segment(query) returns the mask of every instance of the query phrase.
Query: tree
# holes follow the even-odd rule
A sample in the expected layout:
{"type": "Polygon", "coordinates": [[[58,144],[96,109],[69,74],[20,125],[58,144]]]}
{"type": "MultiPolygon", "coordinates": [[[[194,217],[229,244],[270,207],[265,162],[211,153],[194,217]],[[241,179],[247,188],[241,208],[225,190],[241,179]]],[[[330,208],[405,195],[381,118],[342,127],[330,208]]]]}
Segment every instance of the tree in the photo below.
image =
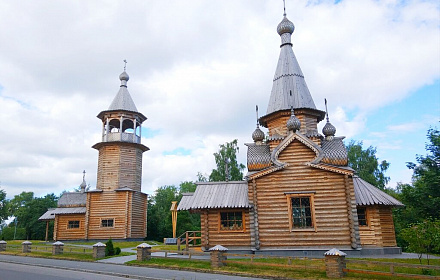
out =
{"type": "Polygon", "coordinates": [[[353,140],[346,146],[348,154],[348,165],[355,170],[358,176],[369,183],[381,189],[381,190],[385,190],[385,185],[389,182],[390,178],[385,175],[385,173],[389,167],[389,163],[385,160],[379,163],[378,159],[376,156],[376,148],[371,146],[364,150],[362,141],[357,142],[353,140]]]}
{"type": "Polygon", "coordinates": [[[10,200],[9,207],[9,211],[10,215],[15,217],[17,221],[17,227],[25,229],[27,239],[45,239],[45,232],[46,228],[45,223],[38,221],[38,218],[47,211],[48,208],[56,207],[58,197],[52,193],[40,198],[34,198],[33,192],[22,192],[21,194],[14,196],[14,198],[10,200]]]}
{"type": "Polygon", "coordinates": [[[236,155],[239,150],[238,145],[238,140],[236,139],[231,142],[219,145],[220,149],[218,153],[214,153],[215,160],[217,167],[216,169],[213,169],[209,177],[209,181],[240,181],[243,179],[243,175],[242,171],[246,168],[242,163],[238,164],[236,155]]]}
{"type": "Polygon", "coordinates": [[[428,219],[421,222],[415,224],[407,228],[402,230],[402,236],[405,241],[409,244],[408,247],[409,250],[418,254],[420,263],[421,265],[422,254],[426,254],[427,261],[429,266],[429,254],[434,253],[440,251],[440,220],[430,220],[428,219]]]}
{"type": "Polygon", "coordinates": [[[8,218],[8,202],[6,198],[6,193],[4,190],[0,189],[0,225],[2,225],[4,221],[8,218]]]}

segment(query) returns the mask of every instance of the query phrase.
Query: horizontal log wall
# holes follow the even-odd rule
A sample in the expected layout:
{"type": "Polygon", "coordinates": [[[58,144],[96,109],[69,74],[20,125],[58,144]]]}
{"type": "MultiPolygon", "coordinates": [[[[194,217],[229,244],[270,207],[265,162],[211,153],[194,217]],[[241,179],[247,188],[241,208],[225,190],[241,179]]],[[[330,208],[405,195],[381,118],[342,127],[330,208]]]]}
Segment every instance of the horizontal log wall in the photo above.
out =
{"type": "Polygon", "coordinates": [[[139,192],[133,192],[132,195],[131,220],[131,231],[130,238],[142,238],[146,237],[147,205],[147,195],[139,192]]]}
{"type": "Polygon", "coordinates": [[[67,214],[65,215],[57,215],[56,221],[56,225],[54,233],[54,240],[70,240],[85,239],[85,214],[67,214]],[[68,221],[79,221],[79,228],[68,228],[68,221]]]}
{"type": "Polygon", "coordinates": [[[367,220],[367,226],[360,226],[359,228],[362,246],[392,247],[397,246],[395,236],[394,224],[393,223],[391,207],[377,206],[366,206],[367,220]]]}
{"type": "Polygon", "coordinates": [[[256,179],[257,189],[259,236],[262,248],[279,247],[325,246],[351,246],[350,237],[350,230],[344,180],[344,175],[314,168],[304,165],[316,157],[315,153],[306,146],[295,139],[279,156],[279,160],[290,164],[286,168],[256,179]],[[300,192],[303,191],[314,191],[314,200],[315,230],[296,230],[290,231],[289,222],[288,204],[285,192],[300,192]]]}
{"type": "Polygon", "coordinates": [[[105,145],[99,149],[98,170],[97,185],[97,189],[108,190],[114,190],[121,187],[129,187],[137,191],[141,191],[142,161],[142,151],[134,146],[124,145],[116,143],[113,145],[105,145]]]}
{"type": "MultiPolygon", "coordinates": [[[[212,247],[217,245],[221,245],[225,247],[231,247],[250,248],[250,226],[249,211],[247,210],[244,211],[245,215],[245,231],[219,231],[219,213],[225,210],[218,210],[210,209],[207,216],[203,211],[201,217],[201,221],[202,243],[205,247],[212,247]],[[209,235],[208,238],[208,244],[206,244],[206,239],[207,235],[206,226],[208,224],[209,235]]],[[[224,211],[243,211],[243,209],[228,209],[224,211]]]]}
{"type": "Polygon", "coordinates": [[[128,226],[127,221],[127,205],[126,201],[127,193],[126,191],[115,192],[115,191],[97,193],[89,193],[90,202],[88,212],[89,210],[88,231],[88,239],[107,239],[111,238],[116,239],[122,239],[127,238],[126,230],[128,226]],[[101,227],[101,219],[114,219],[114,227],[101,227]]]}

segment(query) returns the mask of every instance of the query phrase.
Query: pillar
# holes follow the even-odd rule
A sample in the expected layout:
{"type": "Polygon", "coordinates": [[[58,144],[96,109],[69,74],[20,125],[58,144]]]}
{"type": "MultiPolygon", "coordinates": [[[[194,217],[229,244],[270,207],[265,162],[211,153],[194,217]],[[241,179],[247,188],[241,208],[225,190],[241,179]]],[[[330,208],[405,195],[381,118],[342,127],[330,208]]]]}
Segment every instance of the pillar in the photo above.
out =
{"type": "Polygon", "coordinates": [[[3,240],[1,240],[0,243],[0,251],[6,251],[7,242],[3,240]]]}
{"type": "Polygon", "coordinates": [[[344,277],[346,273],[342,270],[346,268],[345,256],[347,255],[347,254],[335,248],[332,249],[324,253],[325,258],[326,270],[326,274],[328,278],[342,278],[344,277]]]}
{"type": "Polygon", "coordinates": [[[23,243],[22,241],[22,252],[25,253],[29,253],[31,252],[31,248],[32,242],[28,241],[24,241],[23,243]]]}
{"type": "Polygon", "coordinates": [[[220,245],[217,245],[209,249],[211,257],[211,267],[214,268],[219,268],[226,265],[225,261],[227,260],[227,256],[225,255],[228,250],[228,249],[220,245]]]}
{"type": "Polygon", "coordinates": [[[105,251],[106,245],[100,242],[99,242],[93,245],[93,258],[97,259],[100,258],[104,258],[105,256],[105,251]]]}
{"type": "Polygon", "coordinates": [[[139,261],[150,260],[151,258],[151,250],[152,246],[146,243],[143,243],[137,246],[137,260],[139,261]]]}
{"type": "Polygon", "coordinates": [[[63,249],[64,243],[58,241],[52,244],[52,255],[58,255],[63,254],[63,249]]]}

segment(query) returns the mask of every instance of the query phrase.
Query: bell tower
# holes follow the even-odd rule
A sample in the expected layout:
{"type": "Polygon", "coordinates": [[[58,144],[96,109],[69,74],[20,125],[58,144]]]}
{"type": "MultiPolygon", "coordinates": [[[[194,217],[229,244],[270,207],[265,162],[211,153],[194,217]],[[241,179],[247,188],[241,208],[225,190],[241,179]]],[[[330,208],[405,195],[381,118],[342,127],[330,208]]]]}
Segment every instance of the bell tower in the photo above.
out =
{"type": "Polygon", "coordinates": [[[147,118],[141,113],[137,109],[133,101],[127,88],[127,84],[129,77],[125,70],[119,77],[121,84],[118,92],[108,109],[99,113],[97,117],[102,120],[102,141],[92,146],[99,151],[97,182],[96,190],[109,191],[127,188],[141,193],[142,162],[142,153],[150,149],[141,143],[141,125],[147,118]]]}

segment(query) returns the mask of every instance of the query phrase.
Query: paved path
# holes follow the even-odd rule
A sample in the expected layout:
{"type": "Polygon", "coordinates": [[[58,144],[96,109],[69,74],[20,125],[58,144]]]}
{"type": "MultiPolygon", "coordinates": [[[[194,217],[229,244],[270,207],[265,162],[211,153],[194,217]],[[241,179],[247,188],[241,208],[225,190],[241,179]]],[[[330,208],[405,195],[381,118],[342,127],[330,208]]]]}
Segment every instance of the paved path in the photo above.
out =
{"type": "Polygon", "coordinates": [[[124,277],[131,279],[166,280],[164,279],[183,280],[198,280],[202,279],[211,280],[232,280],[236,279],[253,280],[257,280],[262,278],[239,277],[239,276],[197,272],[180,270],[163,269],[144,267],[139,267],[93,262],[88,262],[70,261],[53,259],[26,257],[7,255],[0,254],[0,262],[7,262],[32,266],[56,268],[66,270],[67,275],[69,270],[71,271],[80,271],[105,275],[124,277]]]}

